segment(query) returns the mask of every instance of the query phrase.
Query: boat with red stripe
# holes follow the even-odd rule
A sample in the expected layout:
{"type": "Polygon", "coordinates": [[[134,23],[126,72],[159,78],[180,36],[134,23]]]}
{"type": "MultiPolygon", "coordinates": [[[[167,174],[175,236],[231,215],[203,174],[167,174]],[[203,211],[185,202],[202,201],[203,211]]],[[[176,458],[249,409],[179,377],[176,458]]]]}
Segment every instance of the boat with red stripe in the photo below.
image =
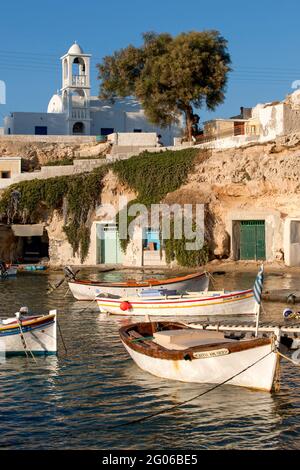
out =
{"type": "Polygon", "coordinates": [[[109,313],[118,315],[137,316],[142,316],[146,315],[155,316],[180,316],[217,315],[250,315],[255,314],[255,301],[254,294],[252,289],[228,292],[224,291],[198,292],[190,292],[181,294],[164,290],[153,290],[149,289],[133,297],[122,297],[110,295],[110,294],[98,296],[96,300],[101,313],[109,313]]]}

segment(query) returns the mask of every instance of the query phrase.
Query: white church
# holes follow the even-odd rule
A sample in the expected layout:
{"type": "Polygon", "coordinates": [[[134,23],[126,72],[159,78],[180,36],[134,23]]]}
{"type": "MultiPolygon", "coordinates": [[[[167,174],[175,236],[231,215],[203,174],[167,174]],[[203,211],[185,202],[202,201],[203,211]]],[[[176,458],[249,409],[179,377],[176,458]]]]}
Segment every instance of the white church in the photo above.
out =
{"type": "Polygon", "coordinates": [[[4,118],[4,134],[43,135],[105,136],[115,132],[154,132],[161,135],[161,140],[164,145],[173,145],[174,137],[181,136],[182,123],[163,129],[149,123],[139,102],[130,97],[117,100],[114,104],[90,95],[91,88],[90,81],[90,62],[91,54],[84,53],[81,47],[75,41],[66,54],[61,57],[62,71],[62,87],[59,93],[53,95],[48,104],[47,113],[29,112],[14,112],[4,118]]]}

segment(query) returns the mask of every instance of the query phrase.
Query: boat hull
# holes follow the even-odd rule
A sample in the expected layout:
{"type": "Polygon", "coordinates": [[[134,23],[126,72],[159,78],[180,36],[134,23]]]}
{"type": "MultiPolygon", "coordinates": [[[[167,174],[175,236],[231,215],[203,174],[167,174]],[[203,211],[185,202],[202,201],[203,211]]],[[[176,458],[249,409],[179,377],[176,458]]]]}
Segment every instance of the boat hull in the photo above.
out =
{"type": "Polygon", "coordinates": [[[272,343],[269,344],[221,356],[195,359],[191,361],[185,360],[175,360],[155,358],[136,351],[132,349],[122,340],[124,346],[133,360],[141,369],[158,377],[184,382],[199,383],[223,384],[225,382],[230,385],[255,389],[269,392],[272,390],[279,360],[278,354],[272,351],[272,343]]]}
{"type": "Polygon", "coordinates": [[[6,272],[3,274],[0,273],[0,278],[2,277],[6,278],[4,277],[12,277],[17,275],[17,268],[10,267],[12,268],[8,268],[6,272]]]}
{"type": "MultiPolygon", "coordinates": [[[[28,356],[31,352],[36,355],[56,354],[57,350],[56,314],[51,314],[28,321],[22,319],[22,332],[26,343],[28,356]]],[[[1,325],[0,330],[0,356],[22,355],[26,354],[23,344],[19,326],[16,325],[16,322],[5,326],[1,325]]]]}
{"type": "Polygon", "coordinates": [[[150,281],[134,285],[135,286],[127,286],[121,283],[115,285],[108,283],[96,283],[85,281],[75,280],[69,282],[69,288],[76,300],[93,300],[98,296],[102,294],[109,294],[119,296],[121,297],[134,296],[152,286],[156,289],[165,289],[187,291],[207,291],[209,284],[209,277],[201,273],[200,275],[190,278],[188,275],[186,279],[178,280],[174,279],[174,281],[168,280],[160,283],[156,281],[152,283],[150,281]]]}
{"type": "Polygon", "coordinates": [[[104,297],[97,297],[97,303],[101,313],[107,313],[125,316],[146,316],[144,315],[165,317],[170,316],[174,317],[179,316],[207,316],[211,315],[228,316],[241,314],[244,315],[250,315],[255,314],[255,299],[252,290],[248,290],[221,295],[217,297],[211,296],[210,297],[200,296],[190,299],[188,295],[185,297],[172,300],[167,299],[157,300],[149,299],[151,300],[122,299],[116,299],[104,297]],[[121,308],[124,301],[129,303],[130,309],[124,311],[121,308]]]}

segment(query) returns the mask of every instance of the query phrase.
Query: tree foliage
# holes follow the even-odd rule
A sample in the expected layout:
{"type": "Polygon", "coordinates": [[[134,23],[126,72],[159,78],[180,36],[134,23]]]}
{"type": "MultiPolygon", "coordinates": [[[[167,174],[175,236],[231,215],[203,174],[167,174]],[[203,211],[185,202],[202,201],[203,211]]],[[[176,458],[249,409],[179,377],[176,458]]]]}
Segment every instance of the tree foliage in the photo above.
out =
{"type": "Polygon", "coordinates": [[[104,57],[103,62],[98,65],[100,84],[100,97],[114,101],[117,97],[134,96],[139,100],[149,121],[159,126],[164,127],[178,121],[180,114],[184,113],[186,124],[186,134],[191,140],[194,108],[200,108],[205,104],[209,110],[214,110],[216,106],[224,101],[228,73],[230,69],[230,56],[227,49],[227,42],[218,31],[211,30],[199,32],[195,31],[180,34],[174,38],[169,34],[143,33],[143,45],[139,48],[131,45],[114,53],[113,55],[104,57]]]}

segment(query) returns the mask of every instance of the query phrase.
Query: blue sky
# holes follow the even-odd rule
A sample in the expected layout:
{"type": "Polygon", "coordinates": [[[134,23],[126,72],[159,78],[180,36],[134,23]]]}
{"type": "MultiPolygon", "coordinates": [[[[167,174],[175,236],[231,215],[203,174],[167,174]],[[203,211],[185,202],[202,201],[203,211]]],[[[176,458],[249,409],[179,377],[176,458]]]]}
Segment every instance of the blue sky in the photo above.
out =
{"type": "Polygon", "coordinates": [[[60,56],[64,54],[76,39],[84,51],[92,54],[92,93],[97,94],[99,85],[97,79],[96,64],[102,57],[130,44],[141,45],[141,33],[147,31],[168,32],[174,35],[184,31],[211,29],[217,29],[228,41],[234,71],[230,76],[225,102],[211,114],[205,110],[200,111],[201,120],[238,114],[240,106],[253,106],[257,103],[283,99],[291,90],[292,81],[300,79],[300,3],[295,0],[280,1],[276,0],[253,0],[248,2],[215,0],[210,2],[201,0],[153,0],[146,2],[135,0],[94,1],[90,0],[47,0],[43,2],[36,0],[1,2],[0,11],[0,79],[7,83],[7,105],[0,105],[0,126],[4,115],[12,111],[46,111],[49,99],[61,85],[60,56]]]}

